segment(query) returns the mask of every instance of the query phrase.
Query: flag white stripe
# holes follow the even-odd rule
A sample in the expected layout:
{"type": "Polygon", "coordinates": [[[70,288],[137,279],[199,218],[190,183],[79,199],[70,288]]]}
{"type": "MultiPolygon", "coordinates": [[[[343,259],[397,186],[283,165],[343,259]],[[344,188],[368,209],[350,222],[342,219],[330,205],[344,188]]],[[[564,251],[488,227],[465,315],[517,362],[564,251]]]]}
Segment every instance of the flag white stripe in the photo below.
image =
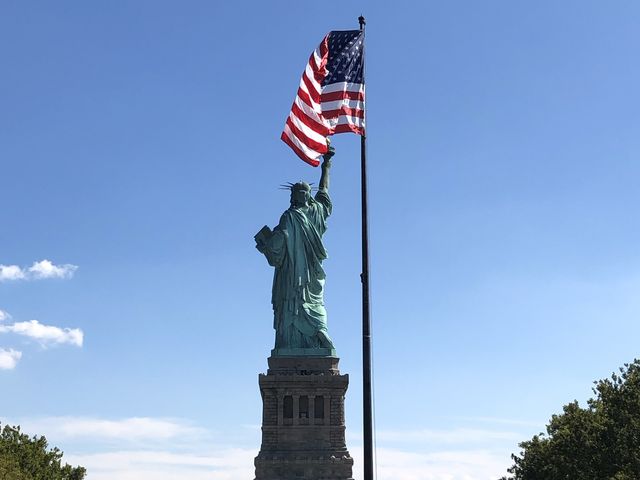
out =
{"type": "Polygon", "coordinates": [[[356,126],[360,128],[364,128],[364,119],[357,117],[342,115],[330,121],[332,130],[336,128],[339,125],[351,125],[356,126]]]}
{"type": "Polygon", "coordinates": [[[313,87],[315,88],[316,94],[316,95],[320,95],[320,94],[322,90],[322,86],[315,80],[314,73],[313,69],[312,69],[310,64],[307,64],[304,74],[310,82],[313,87]]]}
{"type": "Polygon", "coordinates": [[[310,105],[313,110],[317,112],[318,116],[322,114],[322,109],[320,105],[313,100],[313,98],[309,92],[309,91],[305,82],[301,80],[300,85],[300,89],[302,89],[308,95],[311,105],[310,105]]]}
{"type": "Polygon", "coordinates": [[[343,107],[346,107],[364,110],[364,101],[354,100],[345,99],[343,100],[339,100],[327,102],[322,102],[321,105],[323,111],[337,110],[343,107]]]}
{"type": "Polygon", "coordinates": [[[318,124],[327,126],[326,120],[321,114],[314,110],[305,103],[300,97],[296,96],[294,102],[310,119],[314,120],[318,124]]]}
{"type": "Polygon", "coordinates": [[[338,117],[338,120],[337,125],[348,124],[357,126],[362,127],[364,126],[364,119],[357,117],[343,115],[343,116],[338,117]]]}
{"type": "Polygon", "coordinates": [[[289,117],[292,121],[295,126],[306,136],[312,140],[322,144],[326,143],[326,138],[322,135],[313,130],[305,124],[292,112],[291,112],[289,117]]]}
{"type": "Polygon", "coordinates": [[[337,82],[339,83],[333,83],[322,87],[322,93],[330,93],[338,91],[360,92],[364,93],[365,88],[363,83],[359,83],[337,82]]]}
{"type": "Polygon", "coordinates": [[[311,159],[317,159],[322,154],[309,147],[302,141],[296,137],[294,133],[290,129],[289,125],[285,124],[284,133],[292,142],[297,147],[308,157],[311,159]]]}
{"type": "Polygon", "coordinates": [[[313,55],[315,63],[315,70],[319,70],[322,62],[322,58],[320,53],[320,49],[318,48],[316,48],[313,53],[313,55]]]}

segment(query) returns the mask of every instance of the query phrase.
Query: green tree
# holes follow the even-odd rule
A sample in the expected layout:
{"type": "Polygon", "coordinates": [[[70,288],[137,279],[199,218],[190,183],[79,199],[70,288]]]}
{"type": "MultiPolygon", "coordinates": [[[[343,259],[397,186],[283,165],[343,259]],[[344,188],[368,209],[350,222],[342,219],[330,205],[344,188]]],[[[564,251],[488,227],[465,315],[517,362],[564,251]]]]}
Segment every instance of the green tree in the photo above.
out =
{"type": "Polygon", "coordinates": [[[512,455],[514,465],[507,470],[511,475],[500,480],[629,480],[640,479],[640,360],[636,359],[630,364],[626,364],[609,378],[595,382],[594,397],[588,400],[586,408],[580,407],[577,401],[565,405],[561,414],[552,416],[545,432],[519,444],[522,450],[519,455],[512,455]]]}
{"type": "Polygon", "coordinates": [[[72,467],[68,464],[62,465],[61,461],[63,454],[58,448],[49,449],[48,443],[45,437],[30,437],[20,431],[20,427],[13,427],[6,425],[0,431],[0,480],[83,480],[87,471],[82,467],[72,467]]]}

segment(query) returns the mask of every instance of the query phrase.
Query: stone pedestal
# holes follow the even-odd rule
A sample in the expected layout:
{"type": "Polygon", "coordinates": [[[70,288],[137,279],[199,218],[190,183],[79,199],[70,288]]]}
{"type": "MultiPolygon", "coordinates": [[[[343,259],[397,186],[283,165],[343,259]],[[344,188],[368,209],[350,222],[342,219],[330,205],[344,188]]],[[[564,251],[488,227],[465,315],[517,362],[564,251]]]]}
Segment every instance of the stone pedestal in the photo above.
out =
{"type": "Polygon", "coordinates": [[[353,460],[350,456],[345,441],[344,399],[348,384],[348,375],[340,375],[338,368],[338,358],[334,357],[273,356],[268,359],[269,368],[267,374],[259,374],[259,385],[263,402],[262,441],[260,452],[255,459],[256,475],[255,480],[353,480],[352,473],[353,460]]]}

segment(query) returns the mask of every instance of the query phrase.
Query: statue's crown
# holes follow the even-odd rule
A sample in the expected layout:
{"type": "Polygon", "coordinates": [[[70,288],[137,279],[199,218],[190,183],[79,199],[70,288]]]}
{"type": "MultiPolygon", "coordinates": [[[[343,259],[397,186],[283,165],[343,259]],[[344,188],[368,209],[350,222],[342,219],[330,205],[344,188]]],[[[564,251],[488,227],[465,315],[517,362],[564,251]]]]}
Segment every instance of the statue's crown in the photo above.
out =
{"type": "Polygon", "coordinates": [[[295,191],[304,190],[310,193],[311,191],[311,186],[304,181],[300,181],[291,186],[292,191],[295,191]]]}
{"type": "Polygon", "coordinates": [[[294,183],[288,182],[285,184],[281,185],[281,189],[286,189],[292,191],[298,191],[302,190],[306,191],[310,193],[312,192],[312,188],[311,184],[309,184],[301,180],[301,181],[294,183]]]}

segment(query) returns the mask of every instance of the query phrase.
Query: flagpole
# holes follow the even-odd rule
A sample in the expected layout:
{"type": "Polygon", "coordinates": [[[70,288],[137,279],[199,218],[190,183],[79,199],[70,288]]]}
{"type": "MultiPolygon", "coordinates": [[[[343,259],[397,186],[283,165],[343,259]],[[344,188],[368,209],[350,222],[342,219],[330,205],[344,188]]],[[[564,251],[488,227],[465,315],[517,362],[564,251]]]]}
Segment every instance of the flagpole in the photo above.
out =
{"type": "MultiPolygon", "coordinates": [[[[371,365],[371,331],[369,289],[369,260],[368,237],[367,190],[366,157],[366,135],[361,135],[361,193],[362,215],[362,271],[361,275],[362,289],[362,334],[363,346],[362,350],[363,372],[363,430],[364,452],[364,480],[373,480],[373,427],[371,365]]],[[[364,16],[358,18],[360,29],[364,32],[366,23],[364,16]]],[[[363,69],[365,59],[363,50],[363,69]]]]}

